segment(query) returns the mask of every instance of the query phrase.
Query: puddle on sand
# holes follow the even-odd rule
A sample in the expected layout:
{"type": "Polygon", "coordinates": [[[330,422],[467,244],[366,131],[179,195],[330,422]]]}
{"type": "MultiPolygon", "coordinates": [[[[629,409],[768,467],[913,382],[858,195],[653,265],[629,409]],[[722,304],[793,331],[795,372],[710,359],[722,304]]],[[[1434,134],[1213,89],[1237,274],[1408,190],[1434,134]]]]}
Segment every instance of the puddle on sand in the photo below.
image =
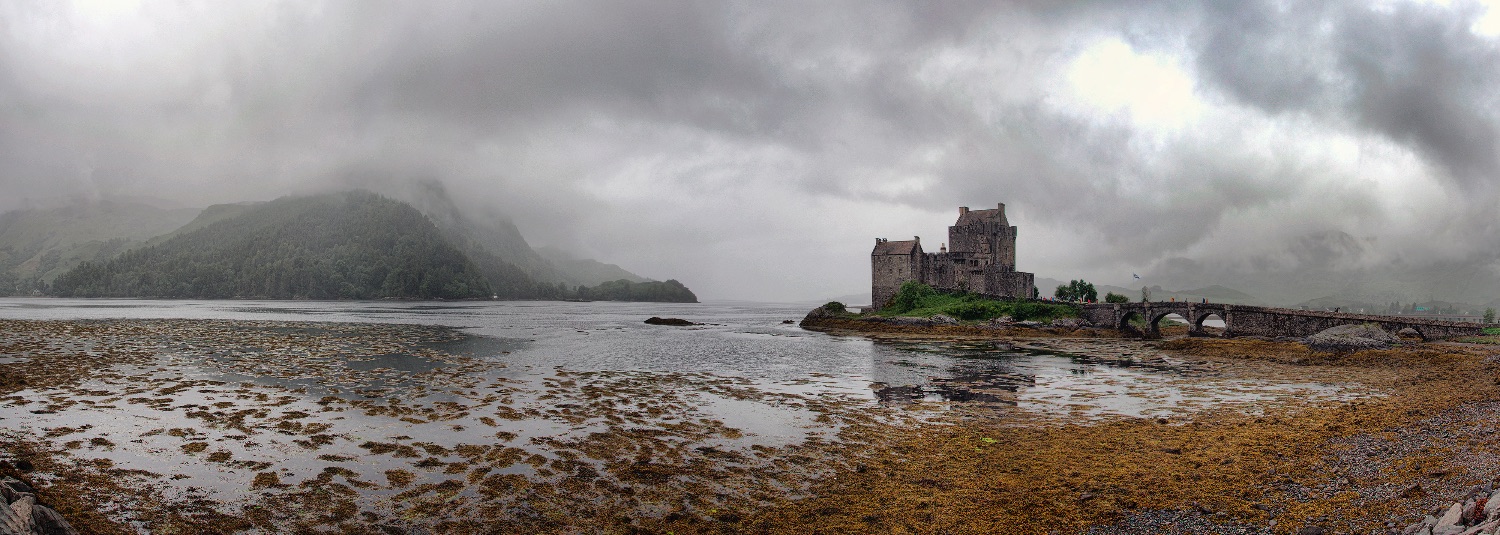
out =
{"type": "Polygon", "coordinates": [[[1339,385],[1299,381],[1210,377],[1193,371],[1188,364],[1139,341],[1077,341],[1070,352],[1020,347],[1004,342],[975,341],[955,342],[885,342],[907,355],[896,364],[928,373],[927,380],[917,384],[896,385],[877,383],[874,387],[876,397],[885,403],[940,402],[965,402],[991,406],[1002,411],[1009,407],[1037,415],[1080,418],[1181,416],[1205,410],[1235,408],[1255,414],[1268,400],[1345,400],[1373,395],[1356,384],[1339,385]]]}

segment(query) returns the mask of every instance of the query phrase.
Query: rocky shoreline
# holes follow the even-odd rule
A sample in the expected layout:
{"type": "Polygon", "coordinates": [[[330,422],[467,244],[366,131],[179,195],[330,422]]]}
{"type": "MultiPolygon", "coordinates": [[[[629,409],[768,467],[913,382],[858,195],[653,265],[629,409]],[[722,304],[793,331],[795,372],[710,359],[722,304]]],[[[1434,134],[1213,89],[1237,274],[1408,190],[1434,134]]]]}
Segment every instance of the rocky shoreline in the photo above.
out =
{"type": "MultiPolygon", "coordinates": [[[[1493,535],[1500,532],[1500,395],[1500,353],[1493,346],[1468,343],[1426,343],[1392,335],[1369,325],[1337,327],[1306,338],[1187,338],[1185,327],[1169,333],[1166,340],[1148,343],[1182,360],[1241,372],[1267,364],[1283,367],[1278,373],[1313,377],[1325,372],[1364,382],[1382,392],[1374,399],[1321,408],[1314,404],[1293,411],[1294,420],[1276,420],[1227,414],[1188,423],[1189,427],[1203,426],[1233,429],[1220,440],[1243,442],[1243,436],[1267,432],[1268,442],[1253,440],[1192,461],[1191,470],[1144,494],[1128,491],[1130,481],[1103,482],[1074,462],[1059,462],[1057,469],[1074,471],[1082,480],[1043,485],[1066,496],[1069,489],[1078,508],[1114,510],[1076,526],[1086,533],[1236,533],[1315,535],[1338,533],[1374,533],[1396,535],[1493,535]],[[1205,477],[1244,480],[1219,494],[1170,487],[1205,477]],[[1253,464],[1259,473],[1238,472],[1253,464]]],[[[1068,339],[1119,338],[1119,332],[1074,322],[1052,325],[1004,321],[976,323],[943,318],[865,317],[818,308],[802,320],[806,329],[884,339],[934,339],[1007,340],[1013,344],[1077,346],[1068,339]]],[[[1101,456],[1121,465],[1141,461],[1131,446],[1108,448],[1082,444],[1067,449],[1069,456],[1101,456]]],[[[1053,533],[1071,532],[1063,518],[1076,518],[1077,512],[1020,519],[1014,526],[1054,525],[1053,533]]],[[[1195,447],[1170,445],[1144,463],[1164,470],[1195,447]]],[[[1102,443],[1120,432],[1086,425],[1073,431],[1102,443]]],[[[1119,422],[1126,430],[1150,423],[1119,422]]]]}
{"type": "Polygon", "coordinates": [[[1081,318],[1062,318],[1046,323],[1028,320],[1015,320],[1006,316],[983,322],[964,322],[952,317],[941,314],[925,317],[859,315],[830,310],[824,307],[818,307],[809,312],[798,324],[805,329],[826,332],[859,333],[897,333],[940,336],[1013,337],[1063,337],[1118,338],[1122,335],[1113,329],[1100,329],[1081,318]]]}
{"type": "MultiPolygon", "coordinates": [[[[876,402],[760,391],[749,380],[713,375],[554,371],[539,385],[516,384],[501,368],[451,351],[461,333],[427,327],[356,324],[158,320],[0,322],[0,352],[19,360],[0,364],[0,407],[32,429],[0,433],[0,458],[27,460],[26,470],[0,465],[0,475],[22,474],[75,526],[89,533],[340,530],[352,533],[524,531],[998,533],[1393,533],[1484,529],[1493,518],[1471,512],[1500,479],[1500,357],[1494,346],[1361,340],[1360,332],[1326,333],[1348,348],[1331,350],[1306,341],[1180,337],[1155,341],[1119,339],[1113,331],[1079,324],[972,326],[925,318],[919,325],[812,316],[810,330],[850,324],[882,345],[941,348],[953,342],[996,351],[1033,350],[1068,358],[1169,377],[1185,408],[1164,416],[1087,418],[1067,405],[1092,402],[1087,396],[1062,399],[1063,412],[1029,413],[1006,387],[1032,388],[1023,372],[1000,383],[970,376],[931,381],[933,386],[971,394],[935,401],[896,385],[871,384],[876,402]],[[799,444],[734,446],[745,434],[726,422],[703,417],[695,400],[709,394],[739,405],[805,411],[816,432],[799,444]],[[208,482],[232,476],[246,503],[162,491],[179,480],[208,482]],[[1243,403],[1215,404],[1232,386],[1295,385],[1300,389],[1243,403]],[[163,452],[176,466],[147,472],[129,465],[127,450],[163,452]],[[529,420],[583,432],[523,437],[504,426],[529,420]],[[442,366],[392,369],[394,353],[442,366]],[[397,400],[394,392],[431,391],[436,401],[397,400]],[[1454,503],[1471,514],[1443,524],[1454,503]],[[138,417],[163,418],[144,425],[117,423],[138,417]],[[359,497],[366,492],[388,497],[374,505],[359,497]],[[188,371],[207,367],[219,378],[188,371]]],[[[1114,386],[1137,397],[1159,395],[1124,380],[1114,386]]],[[[1071,380],[1096,383],[1114,380],[1080,371],[1071,380]]]]}
{"type": "Polygon", "coordinates": [[[0,478],[0,535],[78,535],[77,531],[55,510],[38,502],[34,489],[29,485],[13,477],[0,478]]]}

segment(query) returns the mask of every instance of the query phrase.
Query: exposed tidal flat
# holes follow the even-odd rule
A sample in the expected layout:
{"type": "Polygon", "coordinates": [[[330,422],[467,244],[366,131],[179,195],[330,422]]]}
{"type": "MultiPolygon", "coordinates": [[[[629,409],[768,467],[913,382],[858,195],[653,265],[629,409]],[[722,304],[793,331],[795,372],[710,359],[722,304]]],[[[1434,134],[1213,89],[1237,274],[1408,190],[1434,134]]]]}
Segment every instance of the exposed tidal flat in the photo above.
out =
{"type": "Polygon", "coordinates": [[[1316,526],[1332,532],[1384,533],[1389,523],[1398,529],[1500,477],[1495,353],[1488,345],[1431,343],[1349,353],[1316,352],[1296,342],[1186,338],[1144,342],[1093,334],[1018,330],[995,336],[908,332],[821,334],[781,322],[799,317],[806,307],[739,304],[216,302],[0,300],[0,474],[22,478],[81,531],[98,533],[277,532],[1041,533],[1292,532],[1316,526]],[[640,323],[653,314],[686,317],[709,325],[665,328],[640,323]]]}

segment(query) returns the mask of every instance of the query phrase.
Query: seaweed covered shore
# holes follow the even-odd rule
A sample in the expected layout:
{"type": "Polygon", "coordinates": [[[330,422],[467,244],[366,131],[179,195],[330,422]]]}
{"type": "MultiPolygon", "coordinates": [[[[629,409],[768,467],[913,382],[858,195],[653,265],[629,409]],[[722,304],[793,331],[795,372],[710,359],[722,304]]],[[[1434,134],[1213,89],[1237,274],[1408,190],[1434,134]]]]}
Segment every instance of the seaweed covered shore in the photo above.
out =
{"type": "Polygon", "coordinates": [[[1035,411],[1002,396],[893,403],[816,388],[821,378],[809,376],[804,394],[773,390],[732,374],[549,371],[534,385],[497,359],[475,354],[469,335],[442,327],[294,322],[153,320],[5,321],[0,326],[0,475],[17,478],[81,532],[612,533],[1396,533],[1500,483],[1500,374],[1494,345],[1408,342],[1385,350],[1317,351],[1297,342],[1200,338],[1145,341],[1092,337],[1059,327],[872,333],[884,343],[982,340],[987,344],[1111,361],[1171,377],[1192,402],[1166,416],[1136,417],[1090,413],[1086,394],[1063,400],[1077,409],[1035,411]],[[1293,391],[1226,404],[1229,389],[1270,391],[1280,384],[1329,385],[1324,396],[1293,391]],[[781,419],[795,432],[774,433],[750,427],[764,419],[781,419]],[[754,416],[741,422],[715,416],[710,406],[754,416]]]}

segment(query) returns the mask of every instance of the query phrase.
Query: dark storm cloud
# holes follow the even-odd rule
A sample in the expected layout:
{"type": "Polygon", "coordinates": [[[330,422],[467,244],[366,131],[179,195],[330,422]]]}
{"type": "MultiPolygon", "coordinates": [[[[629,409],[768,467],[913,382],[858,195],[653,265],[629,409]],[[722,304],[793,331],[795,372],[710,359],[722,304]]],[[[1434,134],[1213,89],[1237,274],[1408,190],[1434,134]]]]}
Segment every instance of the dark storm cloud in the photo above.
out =
{"type": "Polygon", "coordinates": [[[1466,187],[1491,186],[1500,176],[1497,137],[1497,84],[1500,80],[1500,43],[1469,30],[1484,10],[1478,5],[1460,3],[1456,6],[1395,3],[1378,10],[1358,3],[1293,2],[1211,3],[1196,49],[1203,78],[1245,102],[1275,113],[1308,111],[1332,121],[1348,121],[1410,147],[1446,169],[1453,180],[1466,187]]]}
{"type": "Polygon", "coordinates": [[[322,2],[109,5],[44,3],[0,5],[0,210],[48,195],[147,194],[195,202],[223,202],[358,185],[396,191],[403,180],[441,180],[464,204],[511,214],[531,240],[574,249],[658,277],[680,277],[708,296],[766,298],[844,293],[862,287],[869,237],[939,232],[955,206],[1005,202],[1035,241],[1022,249],[1058,253],[1030,267],[1057,278],[1189,264],[1228,273],[1234,265],[1329,266],[1396,258],[1478,229],[1485,243],[1500,243],[1500,229],[1434,217],[1445,196],[1471,201],[1443,209],[1469,221],[1496,201],[1496,41],[1468,30],[1484,9],[1471,5],[1244,2],[1207,4],[1082,2],[680,2],[322,2]],[[1188,118],[1163,126],[1088,96],[1131,84],[1134,71],[1078,84],[1068,78],[1076,60],[1113,39],[1178,70],[1192,83],[1188,118]],[[1381,195],[1429,179],[1425,165],[1435,170],[1438,192],[1407,211],[1381,195]],[[1320,236],[1352,235],[1359,247],[1321,246],[1320,236]],[[1360,145],[1355,165],[1330,147],[1360,145]],[[815,272],[763,259],[799,258],[815,272]]]}

